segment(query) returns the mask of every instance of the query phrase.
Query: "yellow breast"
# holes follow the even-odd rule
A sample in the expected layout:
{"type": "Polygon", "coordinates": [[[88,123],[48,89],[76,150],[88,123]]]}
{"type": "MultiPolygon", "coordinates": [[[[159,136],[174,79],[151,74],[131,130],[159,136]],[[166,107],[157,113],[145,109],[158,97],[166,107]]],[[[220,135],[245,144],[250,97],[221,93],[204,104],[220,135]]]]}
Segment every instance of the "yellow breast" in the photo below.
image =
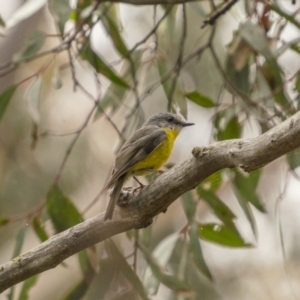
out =
{"type": "Polygon", "coordinates": [[[168,159],[171,154],[173,148],[174,142],[179,133],[177,130],[163,129],[166,133],[166,139],[153,151],[144,159],[135,165],[132,169],[137,176],[145,175],[150,172],[144,171],[143,170],[147,169],[151,169],[158,170],[168,159]]]}

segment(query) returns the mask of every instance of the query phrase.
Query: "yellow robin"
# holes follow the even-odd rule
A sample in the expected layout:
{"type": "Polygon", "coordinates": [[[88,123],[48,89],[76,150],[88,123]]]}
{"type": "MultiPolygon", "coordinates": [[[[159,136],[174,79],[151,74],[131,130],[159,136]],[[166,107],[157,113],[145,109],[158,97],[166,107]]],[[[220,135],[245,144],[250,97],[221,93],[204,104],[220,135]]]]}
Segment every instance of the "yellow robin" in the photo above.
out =
{"type": "Polygon", "coordinates": [[[113,188],[105,215],[104,219],[107,220],[112,218],[115,205],[120,195],[124,183],[132,176],[139,182],[135,177],[145,175],[157,170],[166,162],[170,155],[176,138],[183,127],[194,125],[194,123],[186,123],[180,116],[170,113],[158,113],[149,118],[144,125],[131,136],[124,144],[117,155],[112,174],[105,188],[107,189],[113,188]]]}

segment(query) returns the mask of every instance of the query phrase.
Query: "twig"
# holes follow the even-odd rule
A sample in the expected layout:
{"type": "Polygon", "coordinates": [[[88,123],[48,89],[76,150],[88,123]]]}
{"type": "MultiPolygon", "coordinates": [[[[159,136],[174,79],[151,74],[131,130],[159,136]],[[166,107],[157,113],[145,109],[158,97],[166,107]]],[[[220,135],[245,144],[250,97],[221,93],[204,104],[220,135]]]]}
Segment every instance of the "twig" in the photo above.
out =
{"type": "Polygon", "coordinates": [[[240,0],[232,0],[224,3],[227,3],[218,11],[214,12],[212,16],[207,19],[203,21],[203,25],[200,27],[202,28],[206,27],[208,25],[213,25],[218,18],[222,15],[226,13],[235,3],[239,1],[240,0]]]}

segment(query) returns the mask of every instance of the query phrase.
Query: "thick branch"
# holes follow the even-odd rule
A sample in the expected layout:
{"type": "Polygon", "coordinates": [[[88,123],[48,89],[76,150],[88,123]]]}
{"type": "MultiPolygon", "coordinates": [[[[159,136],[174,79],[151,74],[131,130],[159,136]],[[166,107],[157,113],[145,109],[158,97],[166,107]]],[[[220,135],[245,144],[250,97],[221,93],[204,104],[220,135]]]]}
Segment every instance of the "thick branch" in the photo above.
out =
{"type": "Polygon", "coordinates": [[[207,177],[219,170],[225,168],[239,167],[248,172],[260,167],[293,150],[300,147],[300,111],[287,120],[264,134],[252,139],[243,139],[218,142],[204,148],[194,148],[193,155],[167,172],[158,177],[154,183],[142,189],[138,195],[132,199],[132,204],[127,208],[116,208],[113,220],[103,222],[103,213],[54,236],[30,251],[0,266],[0,292],[21,281],[56,266],[68,257],[94,244],[102,241],[114,235],[131,229],[146,226],[151,222],[152,218],[164,210],[182,194],[196,186],[207,177]]]}

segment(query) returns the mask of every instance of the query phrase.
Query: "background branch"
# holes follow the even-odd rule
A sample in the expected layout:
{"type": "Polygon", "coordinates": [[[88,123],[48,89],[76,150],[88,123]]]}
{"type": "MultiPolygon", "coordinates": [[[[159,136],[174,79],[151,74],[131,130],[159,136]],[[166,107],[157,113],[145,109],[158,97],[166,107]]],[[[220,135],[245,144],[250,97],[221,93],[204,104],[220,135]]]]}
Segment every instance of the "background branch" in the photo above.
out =
{"type": "Polygon", "coordinates": [[[152,184],[146,187],[135,197],[131,201],[130,208],[116,208],[113,220],[104,223],[103,213],[85,221],[61,233],[54,236],[45,242],[24,254],[0,266],[0,293],[11,286],[28,278],[56,266],[68,257],[80,251],[117,234],[133,228],[145,227],[151,223],[153,217],[163,211],[182,194],[195,187],[208,176],[221,169],[226,168],[239,167],[248,172],[258,168],[295,149],[300,146],[300,111],[284,122],[265,133],[255,138],[230,140],[215,143],[203,148],[194,148],[193,155],[183,162],[175,166],[170,170],[162,175],[152,184]]]}

